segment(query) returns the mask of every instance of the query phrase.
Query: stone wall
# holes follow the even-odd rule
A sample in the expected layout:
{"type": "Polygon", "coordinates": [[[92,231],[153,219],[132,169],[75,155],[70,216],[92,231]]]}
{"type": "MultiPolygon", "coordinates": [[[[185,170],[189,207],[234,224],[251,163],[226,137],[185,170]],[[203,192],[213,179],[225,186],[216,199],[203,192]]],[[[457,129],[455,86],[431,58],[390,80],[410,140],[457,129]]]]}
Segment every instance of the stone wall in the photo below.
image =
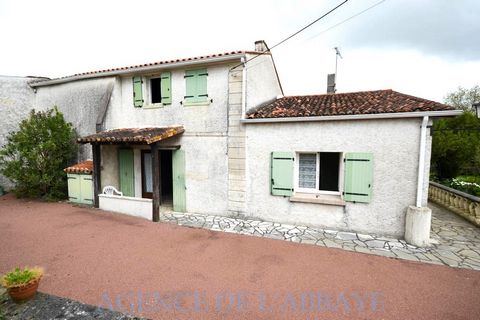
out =
{"type": "Polygon", "coordinates": [[[229,92],[228,115],[228,211],[230,215],[235,216],[243,215],[245,212],[245,142],[245,128],[240,122],[242,115],[242,68],[239,67],[234,70],[230,71],[229,78],[229,92]]]}

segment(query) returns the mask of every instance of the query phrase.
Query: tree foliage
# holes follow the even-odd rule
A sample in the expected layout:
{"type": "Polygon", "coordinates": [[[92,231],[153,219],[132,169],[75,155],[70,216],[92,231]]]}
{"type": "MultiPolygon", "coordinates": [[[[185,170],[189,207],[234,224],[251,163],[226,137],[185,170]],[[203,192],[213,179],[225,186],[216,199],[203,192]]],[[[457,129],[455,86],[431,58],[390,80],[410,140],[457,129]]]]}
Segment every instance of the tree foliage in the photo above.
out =
{"type": "Polygon", "coordinates": [[[474,112],[472,105],[476,103],[480,102],[480,86],[477,85],[469,89],[461,87],[461,86],[454,92],[449,93],[445,98],[445,103],[458,109],[462,109],[462,110],[470,112],[474,112]]]}
{"type": "Polygon", "coordinates": [[[480,174],[480,144],[480,120],[476,116],[469,112],[464,112],[462,115],[454,118],[438,120],[433,127],[432,158],[432,163],[438,177],[444,179],[453,178],[460,174],[471,175],[480,174]]]}
{"type": "Polygon", "coordinates": [[[66,197],[66,179],[63,169],[72,163],[76,156],[77,147],[75,141],[76,135],[71,123],[66,122],[62,113],[55,108],[44,111],[31,111],[28,118],[22,121],[17,132],[11,132],[7,137],[7,143],[0,151],[0,171],[15,183],[14,193],[20,197],[41,197],[47,199],[58,199],[66,197]]]}
{"type": "Polygon", "coordinates": [[[480,175],[480,120],[477,118],[472,109],[472,104],[480,101],[480,86],[476,85],[470,89],[460,87],[454,92],[448,94],[445,99],[445,103],[464,111],[463,115],[453,118],[447,118],[436,121],[433,126],[432,161],[432,165],[433,173],[440,179],[448,179],[453,178],[460,174],[467,175],[480,175]]]}

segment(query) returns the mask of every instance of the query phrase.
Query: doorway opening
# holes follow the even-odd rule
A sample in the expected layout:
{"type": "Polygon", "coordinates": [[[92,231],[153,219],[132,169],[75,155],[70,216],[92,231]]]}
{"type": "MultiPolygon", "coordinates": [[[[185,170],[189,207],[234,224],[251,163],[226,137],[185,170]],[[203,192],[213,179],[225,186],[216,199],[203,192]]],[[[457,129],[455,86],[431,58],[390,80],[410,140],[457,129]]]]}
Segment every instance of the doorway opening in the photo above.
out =
{"type": "MultiPolygon", "coordinates": [[[[161,193],[161,202],[162,206],[172,206],[173,202],[173,185],[172,162],[172,150],[159,150],[159,166],[161,193]]],[[[152,158],[150,150],[142,150],[141,155],[142,179],[142,198],[148,198],[152,199],[153,195],[153,186],[152,163],[152,158]]]]}

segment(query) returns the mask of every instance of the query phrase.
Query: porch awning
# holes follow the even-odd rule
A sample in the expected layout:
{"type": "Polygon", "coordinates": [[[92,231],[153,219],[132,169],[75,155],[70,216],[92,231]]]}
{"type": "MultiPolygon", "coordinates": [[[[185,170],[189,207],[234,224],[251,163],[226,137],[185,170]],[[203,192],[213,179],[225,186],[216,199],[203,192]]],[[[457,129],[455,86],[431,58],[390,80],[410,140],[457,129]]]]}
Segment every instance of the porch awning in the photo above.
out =
{"type": "Polygon", "coordinates": [[[77,139],[77,142],[83,144],[89,143],[96,144],[150,144],[176,136],[184,132],[184,127],[180,125],[176,126],[162,127],[130,128],[123,128],[104,131],[83,137],[77,139]]]}

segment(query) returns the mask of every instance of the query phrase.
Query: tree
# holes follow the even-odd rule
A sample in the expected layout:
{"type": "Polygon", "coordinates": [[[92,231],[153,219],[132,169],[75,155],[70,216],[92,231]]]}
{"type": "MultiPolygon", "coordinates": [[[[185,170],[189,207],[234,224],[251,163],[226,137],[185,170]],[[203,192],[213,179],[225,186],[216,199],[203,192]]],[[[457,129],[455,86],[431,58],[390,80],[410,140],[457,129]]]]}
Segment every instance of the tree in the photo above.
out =
{"type": "Polygon", "coordinates": [[[435,174],[441,179],[448,179],[453,178],[460,174],[469,175],[480,175],[480,121],[473,112],[472,105],[474,103],[480,102],[480,86],[477,85],[469,89],[460,87],[454,92],[449,93],[445,98],[445,103],[457,108],[465,111],[459,117],[442,119],[435,122],[433,126],[432,161],[432,168],[435,174]]]}
{"type": "Polygon", "coordinates": [[[66,122],[62,113],[55,108],[44,111],[31,111],[28,118],[22,121],[17,132],[11,132],[7,137],[7,143],[0,151],[0,172],[10,179],[15,183],[14,192],[18,197],[40,197],[51,200],[64,198],[66,194],[66,178],[63,169],[72,163],[76,156],[77,146],[75,142],[76,135],[71,123],[66,122]]]}
{"type": "Polygon", "coordinates": [[[480,166],[480,120],[476,116],[469,112],[465,112],[461,115],[454,118],[442,119],[435,122],[433,128],[432,157],[432,164],[436,174],[440,179],[446,179],[453,178],[460,174],[471,175],[478,175],[480,166]]]}
{"type": "Polygon", "coordinates": [[[445,103],[458,109],[462,109],[462,110],[470,112],[474,112],[472,105],[476,103],[480,102],[480,86],[477,85],[469,89],[464,88],[460,86],[458,87],[457,91],[449,93],[444,99],[445,103]]]}

